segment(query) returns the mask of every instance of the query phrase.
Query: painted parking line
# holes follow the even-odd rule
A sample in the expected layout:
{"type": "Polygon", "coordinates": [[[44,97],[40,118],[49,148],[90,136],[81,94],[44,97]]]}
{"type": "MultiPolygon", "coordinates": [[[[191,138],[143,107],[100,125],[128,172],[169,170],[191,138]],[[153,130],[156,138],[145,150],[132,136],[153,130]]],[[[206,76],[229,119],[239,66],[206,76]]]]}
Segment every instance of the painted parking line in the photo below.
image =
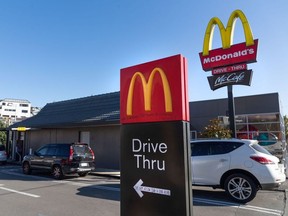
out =
{"type": "Polygon", "coordinates": [[[12,189],[4,187],[2,186],[4,185],[0,185],[0,190],[3,190],[18,194],[27,196],[35,198],[39,198],[41,196],[33,194],[19,191],[12,189]]]}
{"type": "Polygon", "coordinates": [[[193,198],[193,201],[199,203],[203,203],[207,204],[216,205],[228,207],[241,209],[246,210],[255,211],[261,213],[269,214],[272,215],[281,216],[283,215],[283,211],[279,210],[272,209],[260,207],[248,205],[240,205],[235,203],[229,202],[220,201],[207,199],[197,198],[193,198]]]}
{"type": "MultiPolygon", "coordinates": [[[[113,191],[120,192],[120,188],[114,187],[105,186],[97,185],[90,183],[86,183],[88,181],[87,179],[85,183],[82,182],[78,182],[65,180],[53,180],[52,182],[60,184],[67,184],[76,186],[81,187],[89,187],[97,189],[113,191]]],[[[7,170],[3,171],[0,171],[3,173],[16,176],[27,177],[36,179],[40,179],[47,180],[47,177],[35,176],[31,175],[27,176],[26,174],[18,173],[15,172],[15,170],[7,170]]],[[[107,184],[107,181],[101,181],[97,183],[100,184],[107,184]]],[[[91,181],[91,182],[96,180],[88,180],[91,181]]],[[[80,180],[83,181],[83,179],[80,180]]],[[[1,187],[1,183],[0,185],[1,187]]]]}

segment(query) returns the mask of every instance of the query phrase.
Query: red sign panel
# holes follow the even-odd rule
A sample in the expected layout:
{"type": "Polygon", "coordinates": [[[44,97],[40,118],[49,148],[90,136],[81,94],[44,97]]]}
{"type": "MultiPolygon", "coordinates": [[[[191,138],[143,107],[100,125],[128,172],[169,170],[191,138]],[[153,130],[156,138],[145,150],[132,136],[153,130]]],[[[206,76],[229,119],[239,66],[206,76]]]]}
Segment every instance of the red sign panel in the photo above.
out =
{"type": "Polygon", "coordinates": [[[247,69],[247,64],[239,64],[235,65],[232,65],[224,67],[218,68],[213,69],[212,71],[212,75],[217,75],[221,74],[234,72],[237,71],[242,71],[247,69]]]}
{"type": "Polygon", "coordinates": [[[123,124],[141,122],[155,122],[180,120],[189,121],[189,107],[187,85],[187,66],[186,59],[181,55],[178,55],[170,57],[122,69],[120,73],[120,122],[123,124]]]}
{"type": "Polygon", "coordinates": [[[247,47],[245,42],[243,43],[232,45],[229,49],[225,49],[221,48],[212,50],[209,51],[209,55],[205,56],[202,55],[202,53],[199,54],[203,70],[206,71],[212,70],[214,68],[222,67],[224,66],[237,64],[242,63],[251,63],[256,62],[257,52],[258,43],[258,39],[257,39],[255,40],[254,41],[254,45],[248,46],[247,47]]]}

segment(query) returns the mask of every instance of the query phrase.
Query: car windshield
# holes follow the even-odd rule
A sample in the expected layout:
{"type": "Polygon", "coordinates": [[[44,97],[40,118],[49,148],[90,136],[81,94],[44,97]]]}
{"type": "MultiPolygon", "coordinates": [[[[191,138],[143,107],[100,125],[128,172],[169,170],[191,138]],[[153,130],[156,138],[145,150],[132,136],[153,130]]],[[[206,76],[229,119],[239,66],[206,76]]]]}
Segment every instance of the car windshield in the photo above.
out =
{"type": "Polygon", "coordinates": [[[257,151],[265,154],[271,155],[271,153],[264,148],[258,144],[252,144],[251,147],[257,151]]]}

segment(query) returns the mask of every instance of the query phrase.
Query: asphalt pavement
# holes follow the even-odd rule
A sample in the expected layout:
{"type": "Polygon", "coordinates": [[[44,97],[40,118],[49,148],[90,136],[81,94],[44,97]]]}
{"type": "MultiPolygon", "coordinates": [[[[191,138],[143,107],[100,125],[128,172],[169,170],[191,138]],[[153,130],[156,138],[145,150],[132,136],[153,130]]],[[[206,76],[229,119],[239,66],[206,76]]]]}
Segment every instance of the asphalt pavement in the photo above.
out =
{"type": "MultiPolygon", "coordinates": [[[[121,175],[120,170],[109,169],[103,168],[97,168],[92,172],[91,171],[90,175],[95,175],[106,176],[116,178],[120,178],[121,175]]],[[[283,191],[285,195],[284,200],[285,204],[284,205],[284,211],[283,216],[288,216],[288,179],[286,179],[286,181],[278,188],[275,190],[282,191],[283,191]]],[[[8,161],[8,164],[13,164],[21,166],[20,165],[22,164],[16,161],[8,161]]]]}

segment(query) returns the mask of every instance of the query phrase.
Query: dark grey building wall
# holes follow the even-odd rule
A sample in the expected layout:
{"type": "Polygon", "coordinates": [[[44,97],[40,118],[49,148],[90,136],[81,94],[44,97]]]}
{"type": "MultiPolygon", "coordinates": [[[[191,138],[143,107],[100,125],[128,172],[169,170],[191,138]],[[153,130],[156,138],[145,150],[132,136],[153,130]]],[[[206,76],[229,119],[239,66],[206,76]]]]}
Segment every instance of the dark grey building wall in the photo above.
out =
{"type": "Polygon", "coordinates": [[[226,99],[220,99],[216,100],[211,100],[203,101],[191,102],[189,103],[190,111],[190,125],[198,131],[202,131],[206,125],[207,126],[210,122],[210,120],[218,117],[219,116],[226,116],[228,113],[228,100],[226,99]]]}
{"type": "Polygon", "coordinates": [[[279,94],[277,93],[270,93],[272,94],[254,95],[253,96],[237,97],[235,99],[235,111],[236,115],[246,114],[267,113],[279,112],[280,114],[280,109],[279,94]]]}
{"type": "Polygon", "coordinates": [[[90,143],[89,143],[95,154],[95,161],[96,167],[101,168],[120,169],[120,125],[108,125],[110,126],[87,127],[56,129],[47,129],[27,131],[25,136],[24,149],[24,155],[28,154],[30,147],[33,151],[45,144],[52,143],[62,143],[79,142],[79,134],[81,131],[90,132],[90,143]]]}
{"type": "Polygon", "coordinates": [[[112,126],[106,126],[91,128],[91,135],[90,140],[92,148],[95,154],[95,159],[96,167],[105,168],[116,169],[120,169],[120,125],[114,125],[112,126]]]}
{"type": "MultiPolygon", "coordinates": [[[[219,116],[229,116],[228,103],[228,98],[224,98],[226,99],[221,99],[201,101],[191,102],[189,103],[190,111],[190,125],[198,131],[203,131],[205,126],[209,124],[211,119],[217,118],[219,116]]],[[[253,96],[235,97],[234,99],[235,115],[250,114],[273,113],[280,113],[280,108],[279,97],[278,93],[270,93],[272,94],[254,95],[253,96]]]]}

